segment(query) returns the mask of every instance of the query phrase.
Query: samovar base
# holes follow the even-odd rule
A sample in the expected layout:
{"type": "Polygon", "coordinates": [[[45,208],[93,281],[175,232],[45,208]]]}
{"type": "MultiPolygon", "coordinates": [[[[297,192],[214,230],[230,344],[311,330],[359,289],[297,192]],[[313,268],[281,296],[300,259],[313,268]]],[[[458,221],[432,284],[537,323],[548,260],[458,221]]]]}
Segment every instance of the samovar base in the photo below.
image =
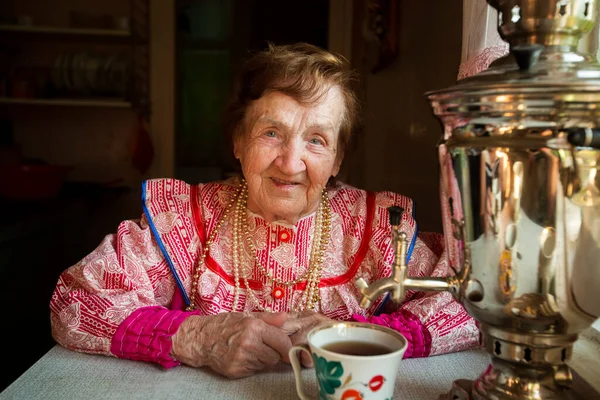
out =
{"type": "Polygon", "coordinates": [[[498,369],[491,364],[477,380],[459,379],[454,381],[449,392],[439,396],[438,400],[502,400],[506,399],[515,400],[525,399],[530,400],[600,400],[600,394],[576,373],[570,373],[572,386],[566,387],[552,382],[552,378],[547,375],[538,376],[538,378],[518,376],[507,374],[503,368],[498,369]]]}
{"type": "Polygon", "coordinates": [[[569,368],[568,363],[573,351],[573,344],[577,339],[577,335],[535,334],[516,331],[480,324],[485,349],[491,357],[491,362],[487,369],[475,380],[459,379],[454,382],[449,393],[440,396],[440,400],[568,400],[590,399],[600,400],[600,394],[589,384],[577,374],[569,368]]]}

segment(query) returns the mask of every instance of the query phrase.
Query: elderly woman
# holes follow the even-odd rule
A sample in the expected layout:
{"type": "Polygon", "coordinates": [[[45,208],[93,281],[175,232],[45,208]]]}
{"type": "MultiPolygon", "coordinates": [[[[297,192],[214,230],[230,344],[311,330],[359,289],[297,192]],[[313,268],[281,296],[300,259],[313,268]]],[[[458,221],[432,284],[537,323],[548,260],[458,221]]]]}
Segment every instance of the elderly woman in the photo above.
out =
{"type": "Polygon", "coordinates": [[[241,176],[224,181],[192,185],[173,179],[153,179],[143,184],[143,214],[140,220],[125,221],[90,254],[61,274],[50,303],[53,339],[72,350],[157,363],[167,368],[183,363],[195,367],[206,366],[230,378],[244,377],[286,359],[291,346],[305,341],[308,330],[324,321],[353,319],[390,326],[406,336],[410,344],[405,356],[420,357],[465,349],[477,345],[479,334],[474,321],[448,293],[410,293],[402,306],[386,307],[381,297],[368,310],[359,307],[360,293],[353,283],[359,276],[369,282],[389,276],[394,255],[387,208],[394,205],[404,208],[402,228],[410,237],[410,275],[444,275],[450,273],[439,234],[418,234],[410,199],[391,192],[372,193],[335,181],[354,131],[359,128],[360,106],[352,90],[355,78],[342,59],[306,43],[286,46],[273,46],[249,59],[240,76],[226,118],[235,156],[241,166],[241,176]]]}

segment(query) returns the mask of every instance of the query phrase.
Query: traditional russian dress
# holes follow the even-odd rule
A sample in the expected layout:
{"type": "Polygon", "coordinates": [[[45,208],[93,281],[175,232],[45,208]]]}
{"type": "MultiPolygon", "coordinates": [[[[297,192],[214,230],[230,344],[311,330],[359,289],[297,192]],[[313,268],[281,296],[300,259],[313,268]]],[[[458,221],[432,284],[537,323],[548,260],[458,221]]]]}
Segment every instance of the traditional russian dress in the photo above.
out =
{"type": "MultiPolygon", "coordinates": [[[[290,286],[278,284],[272,278],[285,283],[296,279],[311,269],[310,258],[315,229],[316,213],[306,216],[293,225],[270,223],[252,213],[245,214],[247,230],[252,246],[242,246],[240,265],[247,280],[238,282],[239,302],[233,311],[236,280],[233,270],[233,219],[224,218],[217,232],[212,234],[238,190],[236,177],[228,181],[194,185],[173,179],[158,179],[146,181],[143,186],[143,214],[140,220],[128,220],[120,223],[115,234],[108,235],[93,252],[61,274],[51,300],[52,337],[60,344],[72,350],[159,363],[168,368],[179,364],[170,355],[171,337],[189,315],[213,315],[224,312],[269,310],[286,312],[301,308],[306,282],[302,281],[290,286]],[[193,277],[208,237],[215,236],[199,273],[196,293],[191,293],[193,277]],[[191,299],[198,309],[186,312],[191,299]],[[266,276],[257,263],[271,275],[266,276]]],[[[368,283],[389,276],[394,256],[387,208],[396,204],[404,209],[401,228],[409,237],[409,275],[414,276],[448,276],[450,272],[441,235],[432,233],[418,233],[410,198],[389,192],[368,192],[340,183],[327,190],[331,211],[330,239],[323,258],[317,311],[335,320],[358,320],[390,326],[405,335],[410,343],[405,357],[420,357],[467,349],[479,344],[479,331],[475,322],[448,292],[426,293],[409,291],[403,305],[395,305],[381,296],[366,310],[359,306],[361,295],[353,282],[361,276],[368,283]]]]}

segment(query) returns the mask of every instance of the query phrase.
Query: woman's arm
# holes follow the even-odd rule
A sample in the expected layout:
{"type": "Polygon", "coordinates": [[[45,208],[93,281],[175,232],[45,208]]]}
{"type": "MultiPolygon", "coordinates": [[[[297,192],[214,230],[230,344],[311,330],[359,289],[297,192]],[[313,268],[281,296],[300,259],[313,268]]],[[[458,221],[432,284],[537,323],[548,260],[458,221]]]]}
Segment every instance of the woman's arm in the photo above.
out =
{"type": "Polygon", "coordinates": [[[156,363],[168,368],[184,363],[193,367],[206,366],[231,378],[247,376],[287,358],[291,340],[279,327],[288,319],[286,314],[270,314],[226,313],[201,317],[199,312],[186,312],[176,309],[173,299],[177,289],[171,273],[146,221],[142,218],[141,222],[127,221],[120,224],[116,234],[108,235],[95,250],[78,263],[62,273],[51,299],[51,313],[52,335],[59,344],[72,350],[156,363]]]}
{"type": "Polygon", "coordinates": [[[60,275],[50,303],[52,334],[57,343],[72,350],[156,362],[168,367],[179,364],[169,355],[172,336],[183,321],[190,313],[169,309],[176,287],[165,260],[146,221],[143,217],[140,222],[131,220],[122,222],[115,234],[107,235],[97,248],[79,262],[66,270],[60,275]]]}

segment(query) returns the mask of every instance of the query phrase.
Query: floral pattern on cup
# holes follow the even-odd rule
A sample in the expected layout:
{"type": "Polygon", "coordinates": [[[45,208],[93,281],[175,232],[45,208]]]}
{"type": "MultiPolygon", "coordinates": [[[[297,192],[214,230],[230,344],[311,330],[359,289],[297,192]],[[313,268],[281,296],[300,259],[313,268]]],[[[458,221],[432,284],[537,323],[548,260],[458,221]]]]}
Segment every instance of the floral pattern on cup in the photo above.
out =
{"type": "Polygon", "coordinates": [[[345,372],[341,361],[329,361],[323,357],[319,357],[316,353],[312,353],[319,387],[319,400],[330,400],[330,395],[334,395],[337,389],[343,390],[341,400],[366,400],[369,392],[378,392],[385,382],[385,378],[381,375],[375,375],[366,383],[351,380],[353,375],[349,374],[342,385],[341,378],[345,372]],[[359,389],[354,388],[358,385],[359,389]]]}
{"type": "Polygon", "coordinates": [[[319,398],[327,400],[327,394],[334,394],[336,389],[341,386],[341,381],[340,379],[344,371],[342,364],[338,361],[328,361],[323,357],[319,357],[317,354],[313,353],[313,357],[318,381],[319,383],[319,398]]]}

